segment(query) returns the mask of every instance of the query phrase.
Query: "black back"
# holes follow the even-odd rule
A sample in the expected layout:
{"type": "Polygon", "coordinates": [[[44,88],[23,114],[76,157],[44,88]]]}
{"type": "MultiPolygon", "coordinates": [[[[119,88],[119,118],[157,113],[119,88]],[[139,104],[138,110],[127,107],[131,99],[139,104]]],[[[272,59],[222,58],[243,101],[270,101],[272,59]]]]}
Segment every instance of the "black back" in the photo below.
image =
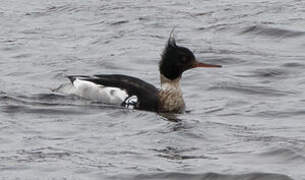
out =
{"type": "MultiPolygon", "coordinates": [[[[158,98],[159,91],[157,88],[150,84],[138,78],[133,77],[124,75],[116,74],[107,75],[103,74],[98,74],[100,75],[95,75],[92,77],[88,77],[84,76],[83,75],[81,79],[93,82],[97,84],[100,84],[104,86],[115,87],[126,90],[128,95],[130,96],[134,95],[138,97],[138,102],[136,108],[138,109],[152,111],[158,111],[159,97],[158,98]]],[[[69,76],[68,78],[72,81],[76,76],[69,76]]]]}

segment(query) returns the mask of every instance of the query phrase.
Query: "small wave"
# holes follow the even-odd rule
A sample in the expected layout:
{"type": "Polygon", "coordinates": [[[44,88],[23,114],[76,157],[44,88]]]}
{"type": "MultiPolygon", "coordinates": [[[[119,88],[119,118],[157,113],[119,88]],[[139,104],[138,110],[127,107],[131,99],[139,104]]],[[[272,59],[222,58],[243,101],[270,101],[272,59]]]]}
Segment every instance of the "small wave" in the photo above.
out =
{"type": "Polygon", "coordinates": [[[86,5],[81,5],[71,4],[72,3],[64,5],[58,6],[51,6],[45,9],[43,9],[39,11],[26,12],[25,15],[28,16],[37,17],[46,16],[51,14],[66,13],[73,13],[83,11],[89,11],[90,9],[90,7],[86,5]]]}
{"type": "Polygon", "coordinates": [[[163,158],[171,160],[180,160],[197,159],[210,159],[215,160],[219,158],[213,157],[211,157],[203,155],[187,155],[184,153],[188,153],[192,151],[197,150],[197,148],[181,149],[179,149],[171,147],[167,147],[163,149],[151,149],[154,151],[158,152],[158,155],[156,156],[163,158]]]}
{"type": "Polygon", "coordinates": [[[282,77],[288,74],[287,73],[287,72],[283,70],[277,69],[259,69],[255,71],[254,70],[254,74],[259,77],[282,77]]]}
{"type": "Polygon", "coordinates": [[[58,159],[62,159],[68,156],[71,156],[72,152],[70,151],[52,148],[53,147],[44,147],[46,148],[41,148],[29,150],[21,150],[17,151],[17,154],[21,156],[16,160],[20,161],[24,161],[29,162],[37,161],[41,162],[50,160],[51,159],[57,160],[58,159]]]}
{"type": "MultiPolygon", "coordinates": [[[[1,102],[6,104],[9,105],[38,105],[42,106],[44,105],[48,106],[55,105],[78,105],[77,102],[77,100],[81,100],[81,98],[74,96],[66,96],[52,93],[40,94],[35,94],[30,96],[20,95],[9,95],[5,93],[1,94],[0,93],[0,98],[1,102]]],[[[86,102],[85,99],[84,102],[86,102]]]]}
{"type": "Polygon", "coordinates": [[[163,155],[161,154],[157,156],[171,160],[181,160],[196,159],[209,159],[216,160],[219,158],[213,158],[208,156],[202,155],[197,155],[199,156],[193,155],[181,155],[177,154],[169,155],[163,155]]]}
{"type": "Polygon", "coordinates": [[[245,94],[254,95],[252,94],[257,94],[265,96],[285,96],[291,94],[293,94],[293,92],[286,91],[282,91],[274,89],[269,87],[261,86],[255,86],[244,84],[228,82],[222,82],[224,83],[219,83],[208,89],[211,90],[219,90],[232,91],[245,94]]]}
{"type": "Polygon", "coordinates": [[[269,160],[271,158],[275,160],[275,161],[279,161],[287,163],[287,162],[296,161],[302,163],[304,163],[305,161],[305,157],[303,154],[302,149],[301,152],[296,152],[298,151],[294,149],[282,148],[273,148],[270,150],[266,151],[262,153],[260,153],[260,156],[263,156],[264,158],[269,160]]]}
{"type": "Polygon", "coordinates": [[[66,115],[71,114],[75,115],[76,114],[88,114],[96,112],[100,112],[99,109],[121,109],[121,107],[113,106],[96,102],[93,102],[73,95],[67,96],[51,93],[41,94],[37,94],[29,96],[19,95],[9,95],[3,92],[4,93],[0,93],[0,112],[11,113],[24,113],[47,114],[64,114],[66,115]]]}
{"type": "Polygon", "coordinates": [[[124,24],[130,22],[127,20],[120,20],[122,21],[117,21],[110,24],[113,26],[124,24]]]}
{"type": "Polygon", "coordinates": [[[289,176],[280,174],[270,173],[259,173],[261,172],[244,174],[233,175],[229,174],[211,173],[197,174],[183,173],[173,172],[169,172],[167,173],[158,173],[150,174],[128,175],[120,175],[116,176],[108,177],[108,179],[112,179],[139,180],[156,180],[156,179],[160,180],[164,179],[169,180],[186,180],[184,179],[193,180],[199,180],[197,179],[204,180],[292,180],[289,176]]]}
{"type": "Polygon", "coordinates": [[[240,77],[250,77],[267,78],[283,78],[287,77],[289,73],[287,73],[289,72],[281,69],[271,68],[267,68],[265,69],[258,69],[251,72],[251,74],[243,75],[237,75],[240,77]]]}
{"type": "Polygon", "coordinates": [[[282,65],[283,67],[294,68],[302,68],[303,69],[305,65],[300,63],[294,62],[289,62],[291,63],[286,63],[282,65]]]}
{"type": "Polygon", "coordinates": [[[297,31],[284,29],[271,27],[260,25],[255,25],[246,28],[239,34],[249,34],[266,36],[275,37],[297,37],[305,35],[305,32],[301,31],[297,31]]]}
{"type": "Polygon", "coordinates": [[[43,108],[31,107],[23,105],[9,105],[1,107],[1,111],[7,113],[23,113],[46,114],[55,115],[63,114],[61,115],[74,114],[83,114],[88,113],[80,110],[71,109],[67,108],[59,108],[61,107],[55,108],[43,108]]]}
{"type": "Polygon", "coordinates": [[[81,5],[76,6],[72,4],[66,4],[68,5],[56,6],[52,6],[47,9],[48,14],[49,13],[62,12],[66,12],[70,13],[82,11],[87,10],[90,8],[87,6],[79,6],[81,5]]]}

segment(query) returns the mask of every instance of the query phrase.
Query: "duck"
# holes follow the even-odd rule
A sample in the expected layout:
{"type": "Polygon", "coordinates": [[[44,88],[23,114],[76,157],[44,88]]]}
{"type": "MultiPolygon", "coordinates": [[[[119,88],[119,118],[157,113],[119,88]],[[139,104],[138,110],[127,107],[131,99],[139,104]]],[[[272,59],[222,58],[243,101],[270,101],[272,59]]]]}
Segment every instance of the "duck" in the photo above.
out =
{"type": "Polygon", "coordinates": [[[195,68],[219,68],[223,66],[219,65],[209,64],[198,61],[192,51],[185,47],[177,45],[174,36],[171,34],[161,55],[161,59],[159,63],[160,79],[161,88],[157,88],[153,85],[139,78],[120,74],[98,74],[89,76],[87,75],[71,75],[67,76],[71,83],[74,89],[73,94],[80,97],[111,105],[120,106],[130,109],[134,109],[157,112],[160,113],[181,113],[185,112],[185,103],[180,84],[183,72],[195,68]]]}

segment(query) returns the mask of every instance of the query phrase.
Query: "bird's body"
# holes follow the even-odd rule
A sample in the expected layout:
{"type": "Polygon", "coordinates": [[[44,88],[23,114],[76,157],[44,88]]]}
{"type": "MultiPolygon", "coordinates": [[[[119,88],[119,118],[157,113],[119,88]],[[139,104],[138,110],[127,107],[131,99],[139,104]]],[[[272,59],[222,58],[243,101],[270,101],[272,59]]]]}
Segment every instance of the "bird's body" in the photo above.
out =
{"type": "Polygon", "coordinates": [[[197,62],[192,52],[186,48],[177,46],[173,37],[170,37],[164,51],[159,65],[161,86],[159,89],[141,79],[129,76],[117,74],[110,75],[76,76],[68,76],[75,89],[74,94],[89,99],[107,104],[118,105],[128,108],[159,112],[167,112],[180,113],[184,112],[185,105],[180,85],[180,80],[183,72],[189,69],[197,67],[221,67],[218,65],[211,65],[197,62]]]}
{"type": "Polygon", "coordinates": [[[120,105],[128,108],[132,108],[151,111],[158,111],[158,99],[159,90],[152,85],[138,78],[133,77],[125,75],[114,74],[112,75],[104,75],[82,76],[68,76],[70,80],[75,88],[74,94],[88,99],[94,100],[105,103],[105,104],[120,105]]]}

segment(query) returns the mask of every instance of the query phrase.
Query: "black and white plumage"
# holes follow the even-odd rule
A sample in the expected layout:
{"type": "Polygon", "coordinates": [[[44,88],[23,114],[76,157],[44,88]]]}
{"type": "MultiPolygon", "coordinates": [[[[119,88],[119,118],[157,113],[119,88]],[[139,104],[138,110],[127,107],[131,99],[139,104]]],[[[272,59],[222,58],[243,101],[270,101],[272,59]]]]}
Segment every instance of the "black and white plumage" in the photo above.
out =
{"type": "Polygon", "coordinates": [[[108,75],[100,74],[102,75],[84,76],[83,75],[77,76],[68,76],[75,89],[73,94],[107,104],[118,105],[128,108],[160,112],[171,112],[180,113],[184,111],[185,105],[180,85],[180,80],[183,72],[189,69],[197,67],[222,67],[220,66],[201,63],[197,61],[193,53],[188,48],[177,46],[174,38],[171,36],[168,41],[162,55],[159,65],[161,84],[161,88],[159,89],[148,83],[138,78],[118,74],[108,75]]]}
{"type": "Polygon", "coordinates": [[[129,108],[142,109],[142,110],[157,111],[158,105],[158,94],[159,90],[152,85],[143,81],[143,80],[133,77],[124,75],[115,74],[111,75],[104,75],[82,76],[67,76],[70,80],[75,88],[74,94],[85,98],[94,100],[102,102],[106,104],[119,105],[129,108]]]}

